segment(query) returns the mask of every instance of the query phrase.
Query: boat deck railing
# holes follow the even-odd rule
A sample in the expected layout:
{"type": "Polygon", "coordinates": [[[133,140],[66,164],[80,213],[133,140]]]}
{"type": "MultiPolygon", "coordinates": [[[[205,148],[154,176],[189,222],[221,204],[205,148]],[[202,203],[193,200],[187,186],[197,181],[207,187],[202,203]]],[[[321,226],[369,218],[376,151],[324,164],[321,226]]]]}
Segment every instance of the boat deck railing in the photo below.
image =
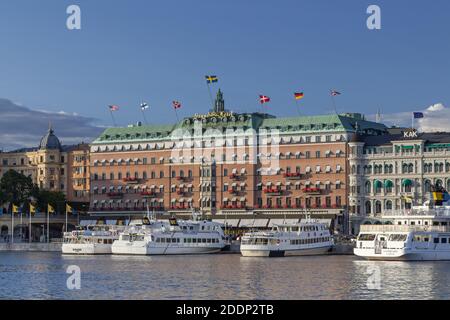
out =
{"type": "Polygon", "coordinates": [[[416,232],[432,231],[437,232],[450,232],[450,226],[420,226],[400,225],[360,225],[360,232],[416,232]]]}
{"type": "Polygon", "coordinates": [[[400,210],[396,210],[388,211],[383,214],[384,217],[400,217],[421,216],[442,217],[446,217],[450,218],[450,206],[444,206],[440,207],[430,208],[426,206],[416,206],[411,209],[400,210]]]}

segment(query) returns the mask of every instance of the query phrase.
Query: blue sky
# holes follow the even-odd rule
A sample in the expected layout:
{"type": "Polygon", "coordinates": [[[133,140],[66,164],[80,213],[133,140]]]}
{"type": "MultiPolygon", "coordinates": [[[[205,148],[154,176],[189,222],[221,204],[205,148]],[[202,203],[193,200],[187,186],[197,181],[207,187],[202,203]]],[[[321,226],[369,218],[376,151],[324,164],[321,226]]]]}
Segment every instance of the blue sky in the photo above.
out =
{"type": "Polygon", "coordinates": [[[374,114],[379,107],[383,113],[400,113],[423,109],[438,103],[449,106],[450,36],[450,2],[446,0],[421,1],[309,0],[227,0],[161,1],[139,0],[116,1],[96,0],[40,0],[5,0],[0,2],[0,97],[32,109],[80,114],[96,125],[112,125],[107,104],[117,104],[122,108],[116,115],[119,125],[125,125],[142,119],[138,105],[142,99],[151,105],[148,115],[151,123],[174,123],[174,113],[169,104],[175,99],[183,103],[180,116],[209,111],[210,101],[204,78],[204,74],[217,74],[220,83],[213,87],[223,89],[227,108],[240,112],[262,110],[257,101],[259,93],[270,96],[272,101],[265,110],[278,116],[296,116],[297,112],[292,95],[293,91],[304,91],[306,97],[300,103],[302,114],[320,114],[333,112],[328,89],[335,88],[343,93],[337,99],[338,111],[359,112],[374,114]],[[80,5],[82,14],[82,31],[69,31],[66,27],[66,7],[71,4],[80,5]],[[374,32],[366,28],[367,8],[371,3],[381,6],[382,29],[374,32]]]}

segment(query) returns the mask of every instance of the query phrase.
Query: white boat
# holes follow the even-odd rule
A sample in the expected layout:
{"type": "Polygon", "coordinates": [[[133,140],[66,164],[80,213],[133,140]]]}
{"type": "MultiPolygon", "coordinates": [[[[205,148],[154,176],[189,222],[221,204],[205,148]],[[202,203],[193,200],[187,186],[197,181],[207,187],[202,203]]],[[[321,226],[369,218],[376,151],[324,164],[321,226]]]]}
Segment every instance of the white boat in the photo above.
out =
{"type": "Polygon", "coordinates": [[[276,257],[291,256],[314,255],[319,255],[327,253],[334,245],[329,229],[325,224],[307,219],[299,223],[289,224],[282,224],[274,225],[271,231],[261,232],[252,232],[242,235],[241,244],[240,248],[242,256],[247,257],[276,257]]]}
{"type": "Polygon", "coordinates": [[[216,253],[222,250],[225,246],[223,229],[221,224],[209,221],[178,221],[175,219],[170,219],[168,224],[157,220],[154,225],[142,226],[135,228],[129,228],[122,232],[118,240],[114,241],[112,248],[112,254],[135,255],[171,255],[216,253]]]}
{"type": "Polygon", "coordinates": [[[65,232],[64,235],[62,247],[62,253],[65,254],[89,255],[106,254],[111,254],[111,248],[114,241],[119,238],[119,232],[123,230],[120,226],[98,225],[88,225],[85,229],[75,230],[71,232],[65,232]]]}
{"type": "Polygon", "coordinates": [[[354,252],[355,255],[371,260],[389,260],[418,261],[425,260],[429,261],[440,260],[450,260],[450,197],[446,191],[438,187],[432,193],[432,198],[422,206],[414,206],[410,211],[399,211],[384,215],[372,225],[361,225],[354,252]]]}

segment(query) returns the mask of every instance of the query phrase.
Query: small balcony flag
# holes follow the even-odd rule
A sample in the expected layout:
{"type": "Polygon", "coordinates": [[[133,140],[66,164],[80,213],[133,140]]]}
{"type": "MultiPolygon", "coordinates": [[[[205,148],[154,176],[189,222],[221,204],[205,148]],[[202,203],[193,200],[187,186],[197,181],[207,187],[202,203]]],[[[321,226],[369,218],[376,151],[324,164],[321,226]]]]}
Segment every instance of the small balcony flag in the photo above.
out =
{"type": "Polygon", "coordinates": [[[34,205],[30,204],[29,207],[30,211],[29,209],[31,215],[34,215],[36,212],[36,207],[34,205]]]}
{"type": "Polygon", "coordinates": [[[145,110],[149,108],[149,107],[148,103],[144,102],[140,105],[141,110],[145,110]]]}
{"type": "Polygon", "coordinates": [[[18,214],[19,212],[19,207],[13,204],[12,206],[12,210],[13,214],[18,214]]]}
{"type": "Polygon", "coordinates": [[[110,105],[109,107],[110,111],[118,111],[119,109],[120,108],[116,105],[110,105]]]}

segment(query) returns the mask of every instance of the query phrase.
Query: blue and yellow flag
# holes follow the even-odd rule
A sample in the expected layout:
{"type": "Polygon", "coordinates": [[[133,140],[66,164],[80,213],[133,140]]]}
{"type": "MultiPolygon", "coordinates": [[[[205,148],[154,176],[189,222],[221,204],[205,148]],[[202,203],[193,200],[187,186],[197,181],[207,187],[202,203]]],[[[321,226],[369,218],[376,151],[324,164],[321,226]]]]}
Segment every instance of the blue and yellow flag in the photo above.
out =
{"type": "Polygon", "coordinates": [[[218,81],[218,80],[217,76],[213,75],[206,75],[205,77],[208,84],[213,83],[219,82],[218,81]]]}

